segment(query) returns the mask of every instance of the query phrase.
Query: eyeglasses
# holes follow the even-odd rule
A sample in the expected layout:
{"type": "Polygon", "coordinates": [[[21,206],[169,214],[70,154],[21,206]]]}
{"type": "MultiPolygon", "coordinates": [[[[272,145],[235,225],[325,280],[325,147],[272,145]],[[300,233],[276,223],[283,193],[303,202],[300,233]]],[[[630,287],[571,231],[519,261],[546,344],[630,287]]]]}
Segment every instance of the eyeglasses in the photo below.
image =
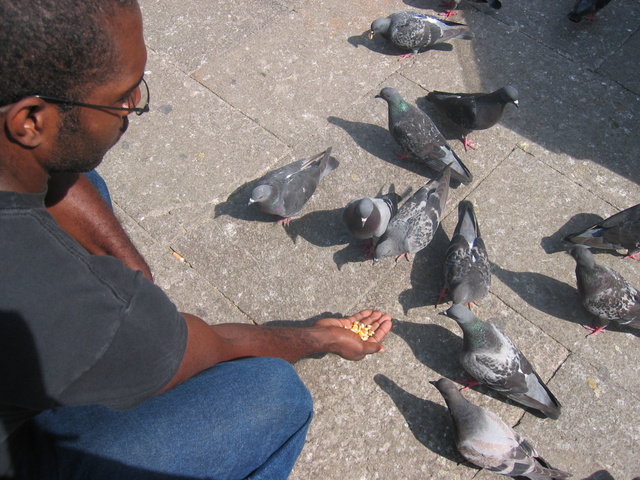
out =
{"type": "Polygon", "coordinates": [[[143,77],[140,84],[136,87],[140,89],[140,100],[134,104],[134,97],[132,92],[123,103],[123,105],[127,104],[132,106],[122,107],[117,107],[91,104],[41,95],[32,95],[32,97],[39,98],[46,102],[68,106],[79,106],[98,109],[103,109],[119,111],[125,111],[129,114],[134,112],[139,116],[149,111],[149,103],[150,99],[149,88],[143,77]]]}

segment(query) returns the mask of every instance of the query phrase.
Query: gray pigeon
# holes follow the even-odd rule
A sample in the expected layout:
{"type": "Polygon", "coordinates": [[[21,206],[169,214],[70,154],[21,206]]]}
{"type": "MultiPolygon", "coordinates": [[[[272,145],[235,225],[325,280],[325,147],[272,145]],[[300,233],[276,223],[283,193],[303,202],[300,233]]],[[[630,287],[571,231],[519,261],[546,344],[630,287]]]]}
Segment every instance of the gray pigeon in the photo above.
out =
{"type": "Polygon", "coordinates": [[[386,231],[376,244],[374,261],[390,256],[396,256],[396,260],[403,255],[408,259],[408,253],[417,253],[430,243],[440,223],[447,199],[452,168],[447,167],[435,178],[417,191],[401,206],[397,213],[390,221],[386,231]]]}
{"type": "Polygon", "coordinates": [[[440,293],[438,303],[445,297],[447,290],[449,293],[449,297],[454,304],[470,304],[484,298],[488,293],[491,281],[491,269],[484,243],[481,237],[472,202],[464,200],[458,204],[458,222],[446,253],[444,267],[445,285],[440,293]]]}
{"type": "Polygon", "coordinates": [[[385,39],[401,49],[408,50],[416,55],[421,49],[425,49],[439,43],[446,42],[454,38],[472,39],[473,35],[466,25],[443,20],[421,13],[409,11],[403,11],[394,13],[385,18],[379,18],[372,23],[369,38],[371,39],[377,34],[382,35],[385,39]]]}
{"type": "Polygon", "coordinates": [[[332,149],[330,146],[327,150],[311,158],[299,160],[279,169],[268,173],[258,180],[248,203],[253,204],[262,212],[284,217],[277,222],[288,226],[291,218],[299,214],[304,206],[314,193],[320,180],[329,173],[337,168],[339,164],[337,160],[329,155],[332,149]]]}
{"type": "Polygon", "coordinates": [[[440,392],[445,400],[455,425],[456,435],[456,447],[465,459],[478,466],[502,475],[523,477],[535,480],[565,479],[572,475],[551,467],[536,451],[534,447],[516,431],[507,425],[502,419],[492,412],[471,403],[461,394],[454,383],[447,379],[442,378],[435,382],[431,382],[440,392]]]}
{"type": "Polygon", "coordinates": [[[576,0],[576,1],[572,10],[567,16],[569,20],[575,23],[581,22],[583,18],[586,18],[594,21],[596,13],[607,5],[612,0],[576,0]]]}
{"type": "Polygon", "coordinates": [[[398,203],[401,199],[400,195],[396,194],[392,185],[388,193],[384,195],[380,195],[374,198],[370,197],[353,200],[348,203],[343,211],[342,218],[344,223],[351,234],[358,239],[369,241],[365,249],[367,250],[368,257],[374,254],[373,242],[383,235],[387,228],[389,221],[398,212],[398,203]]]}
{"type": "Polygon", "coordinates": [[[566,236],[563,241],[574,244],[581,244],[593,248],[614,250],[627,249],[627,256],[636,260],[640,260],[638,256],[640,253],[640,203],[614,215],[593,225],[582,231],[566,236]]]}
{"type": "Polygon", "coordinates": [[[640,329],[640,292],[626,281],[619,273],[608,267],[596,264],[594,256],[587,247],[580,245],[571,248],[570,253],[576,261],[576,275],[578,292],[581,302],[588,311],[606,322],[606,325],[595,328],[584,327],[592,331],[591,335],[603,331],[610,321],[636,329],[640,329]]]}
{"type": "Polygon", "coordinates": [[[495,125],[503,116],[506,105],[511,103],[518,107],[518,93],[516,88],[512,86],[507,86],[490,93],[453,93],[437,91],[430,92],[425,98],[431,102],[446,115],[449,120],[458,127],[465,130],[463,140],[465,151],[467,147],[475,148],[475,144],[467,140],[467,136],[471,131],[487,129],[495,125]]]}
{"type": "Polygon", "coordinates": [[[474,177],[451,148],[426,113],[414,106],[407,103],[395,89],[388,87],[384,87],[376,98],[381,98],[388,102],[388,125],[390,133],[399,145],[413,158],[425,164],[436,171],[441,171],[448,165],[452,166],[451,178],[465,184],[470,184],[474,177]]]}
{"type": "Polygon", "coordinates": [[[464,349],[460,356],[460,362],[467,373],[481,384],[485,385],[518,403],[536,410],[550,418],[556,419],[560,416],[561,405],[537,374],[532,366],[509,337],[492,323],[482,321],[463,305],[454,305],[442,314],[455,320],[463,330],[464,349]]]}

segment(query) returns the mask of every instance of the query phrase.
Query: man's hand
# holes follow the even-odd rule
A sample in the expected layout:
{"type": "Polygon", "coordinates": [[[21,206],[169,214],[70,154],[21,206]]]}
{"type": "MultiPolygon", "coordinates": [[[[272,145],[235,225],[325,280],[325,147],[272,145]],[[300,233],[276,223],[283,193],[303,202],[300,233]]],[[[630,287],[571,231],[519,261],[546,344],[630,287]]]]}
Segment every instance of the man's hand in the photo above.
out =
{"type": "Polygon", "coordinates": [[[384,347],[381,343],[382,340],[391,329],[392,325],[392,320],[390,315],[378,311],[364,310],[346,318],[325,318],[318,321],[313,326],[320,327],[331,329],[334,337],[330,351],[339,355],[348,360],[360,360],[369,354],[376,353],[384,353],[384,347]],[[358,322],[366,325],[370,325],[375,334],[364,342],[358,334],[350,330],[353,322],[358,322]]]}

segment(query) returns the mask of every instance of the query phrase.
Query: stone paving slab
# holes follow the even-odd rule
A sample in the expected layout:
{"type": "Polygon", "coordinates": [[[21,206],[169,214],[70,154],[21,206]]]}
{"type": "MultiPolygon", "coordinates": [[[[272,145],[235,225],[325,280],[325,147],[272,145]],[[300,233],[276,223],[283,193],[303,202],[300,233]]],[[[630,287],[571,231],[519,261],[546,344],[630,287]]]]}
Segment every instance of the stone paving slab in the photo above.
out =
{"type": "MultiPolygon", "coordinates": [[[[640,128],[637,76],[640,2],[617,0],[600,13],[597,22],[574,25],[564,19],[573,2],[507,1],[498,13],[485,4],[463,1],[455,19],[469,24],[477,36],[473,41],[453,40],[448,46],[402,60],[378,39],[370,42],[364,36],[372,20],[406,8],[433,14],[441,11],[440,0],[322,1],[298,0],[191,2],[142,0],[148,46],[152,112],[131,122],[130,131],[99,168],[111,186],[117,213],[152,267],[156,280],[184,311],[196,313],[209,322],[306,325],[325,315],[347,315],[366,307],[387,311],[394,317],[395,327],[385,340],[386,353],[353,364],[331,355],[299,361],[295,366],[315,399],[315,418],[291,479],[489,479],[497,475],[462,464],[453,444],[453,428],[440,394],[429,382],[443,376],[456,380],[465,377],[457,359],[463,341],[456,322],[438,314],[449,305],[433,306],[441,286],[444,255],[457,220],[457,204],[465,198],[474,202],[493,266],[492,292],[473,309],[483,319],[493,318],[513,338],[565,407],[559,421],[544,420],[480,386],[464,393],[470,400],[495,412],[528,437],[549,462],[583,480],[630,480],[640,474],[638,404],[638,336],[617,328],[589,339],[581,325],[591,320],[577,300],[573,259],[561,251],[559,238],[640,201],[637,141],[640,128]],[[393,183],[398,193],[413,193],[434,175],[416,163],[395,158],[399,149],[387,130],[387,104],[373,96],[384,86],[395,87],[410,101],[442,121],[422,98],[431,90],[486,91],[511,83],[520,90],[520,109],[509,107],[499,126],[471,134],[481,148],[465,153],[456,133],[441,124],[448,141],[475,175],[472,185],[452,189],[443,222],[430,246],[407,261],[367,261],[340,221],[341,209],[350,199],[373,195],[393,183]],[[269,170],[330,147],[342,165],[325,178],[304,211],[286,230],[247,205],[252,181],[269,170]]],[[[638,263],[604,252],[595,257],[639,286],[638,263]]]]}

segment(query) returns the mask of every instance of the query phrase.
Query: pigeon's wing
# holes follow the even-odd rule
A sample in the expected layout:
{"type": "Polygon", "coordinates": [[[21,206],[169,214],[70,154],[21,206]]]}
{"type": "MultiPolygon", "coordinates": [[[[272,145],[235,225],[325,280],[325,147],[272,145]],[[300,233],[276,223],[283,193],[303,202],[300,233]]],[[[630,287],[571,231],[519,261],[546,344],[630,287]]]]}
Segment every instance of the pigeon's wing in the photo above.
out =
{"type": "Polygon", "coordinates": [[[289,166],[290,168],[285,167],[279,172],[277,176],[272,177],[272,181],[280,182],[281,188],[281,197],[282,209],[285,217],[289,217],[297,215],[314,193],[321,178],[338,167],[338,163],[334,158],[330,156],[331,148],[315,156],[308,159],[295,162],[289,166]]]}
{"type": "Polygon", "coordinates": [[[589,311],[602,318],[613,320],[624,320],[621,323],[629,322],[640,319],[640,294],[636,288],[631,285],[617,272],[604,266],[597,265],[598,273],[597,279],[598,287],[591,295],[587,295],[584,300],[585,306],[589,311]]]}
{"type": "Polygon", "coordinates": [[[475,94],[451,93],[437,91],[433,91],[428,94],[427,98],[435,104],[439,109],[443,111],[446,115],[454,124],[467,129],[473,129],[476,122],[476,114],[477,110],[476,103],[475,94]]]}
{"type": "Polygon", "coordinates": [[[415,51],[427,46],[431,45],[431,36],[430,23],[426,21],[426,15],[409,12],[402,12],[406,14],[394,18],[391,26],[390,33],[393,43],[399,47],[415,51]]]}
{"type": "Polygon", "coordinates": [[[618,248],[624,248],[628,249],[630,253],[640,250],[640,204],[616,214],[603,221],[600,225],[603,230],[602,238],[606,242],[618,248]]]}
{"type": "Polygon", "coordinates": [[[403,149],[418,159],[442,158],[447,154],[438,147],[446,145],[446,141],[429,117],[415,107],[411,106],[406,114],[390,125],[391,134],[403,149]]]}

